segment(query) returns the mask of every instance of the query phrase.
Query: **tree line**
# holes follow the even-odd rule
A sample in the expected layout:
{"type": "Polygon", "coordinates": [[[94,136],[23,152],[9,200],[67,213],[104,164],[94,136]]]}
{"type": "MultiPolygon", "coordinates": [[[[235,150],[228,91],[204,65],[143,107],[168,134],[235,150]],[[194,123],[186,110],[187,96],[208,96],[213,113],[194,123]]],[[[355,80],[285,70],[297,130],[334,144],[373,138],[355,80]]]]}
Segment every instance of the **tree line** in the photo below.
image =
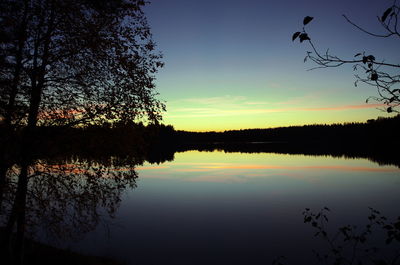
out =
{"type": "MultiPolygon", "coordinates": [[[[260,129],[231,130],[220,132],[191,132],[174,129],[173,125],[134,123],[136,122],[95,125],[77,128],[53,126],[45,126],[37,127],[33,133],[36,140],[32,143],[37,156],[46,157],[72,155],[78,155],[97,159],[109,156],[129,156],[139,158],[154,163],[160,163],[174,158],[174,153],[190,150],[210,151],[219,150],[227,152],[269,152],[295,154],[346,156],[347,157],[366,157],[377,162],[400,165],[400,161],[391,152],[400,146],[400,140],[396,133],[400,128],[400,115],[394,117],[373,119],[363,123],[353,123],[322,125],[310,125],[260,129]]],[[[14,134],[14,141],[3,141],[8,137],[1,137],[7,130],[0,129],[0,138],[3,146],[9,145],[8,150],[19,150],[21,144],[22,132],[14,134]]],[[[13,156],[11,151],[8,156],[13,156]]],[[[15,151],[15,157],[19,153],[15,151]]]]}
{"type": "Polygon", "coordinates": [[[355,123],[333,124],[329,125],[323,124],[296,126],[283,127],[264,129],[254,129],[232,130],[221,132],[195,132],[177,131],[176,134],[177,139],[182,142],[191,142],[196,143],[201,142],[205,143],[216,142],[287,142],[295,143],[306,142],[310,143],[313,142],[333,141],[338,142],[363,142],[366,144],[375,144],[389,145],[398,144],[400,139],[396,136],[400,126],[400,115],[389,118],[384,118],[372,119],[362,123],[355,123]],[[392,139],[389,143],[385,139],[392,139]]]}

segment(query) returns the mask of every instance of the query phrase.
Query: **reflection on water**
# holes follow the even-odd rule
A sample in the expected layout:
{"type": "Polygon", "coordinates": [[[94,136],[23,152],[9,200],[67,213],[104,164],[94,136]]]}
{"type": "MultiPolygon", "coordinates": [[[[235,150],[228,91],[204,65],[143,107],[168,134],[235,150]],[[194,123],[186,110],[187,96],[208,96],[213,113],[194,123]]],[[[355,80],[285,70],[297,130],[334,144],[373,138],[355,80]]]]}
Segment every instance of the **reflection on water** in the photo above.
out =
{"type": "Polygon", "coordinates": [[[24,255],[24,238],[75,239],[80,239],[88,232],[93,230],[100,223],[102,215],[113,217],[120,203],[121,194],[126,188],[134,189],[137,175],[132,165],[123,160],[115,158],[99,161],[75,158],[68,159],[38,159],[11,165],[2,171],[5,181],[1,188],[1,212],[0,225],[4,228],[2,240],[3,260],[9,263],[18,263],[24,255]]]}
{"type": "Polygon", "coordinates": [[[400,204],[400,169],[394,166],[381,166],[365,159],[347,159],[324,156],[312,156],[265,153],[234,153],[189,151],[175,154],[175,160],[156,164],[142,163],[143,159],[114,157],[93,160],[84,158],[52,159],[36,159],[25,165],[13,164],[6,169],[7,180],[2,192],[1,224],[11,238],[18,234],[20,217],[24,215],[27,235],[48,243],[94,255],[104,255],[132,264],[270,264],[275,257],[282,255],[288,256],[288,265],[308,261],[314,261],[310,250],[320,244],[313,236],[313,229],[303,224],[301,212],[307,207],[317,210],[327,205],[333,210],[331,226],[364,223],[369,212],[368,207],[375,207],[389,217],[400,215],[396,206],[400,204]],[[25,189],[20,179],[26,172],[28,183],[25,189]],[[26,205],[21,208],[21,197],[26,196],[26,205]],[[105,223],[108,230],[97,224],[105,223]]]}
{"type": "Polygon", "coordinates": [[[129,191],[125,194],[109,239],[105,236],[101,229],[87,236],[84,241],[76,245],[72,244],[68,246],[94,253],[103,253],[123,260],[130,264],[270,264],[273,259],[280,255],[290,256],[287,264],[304,264],[308,261],[315,261],[311,249],[319,246],[321,242],[314,238],[314,230],[303,224],[302,212],[306,206],[316,210],[329,205],[333,212],[330,224],[334,227],[340,224],[357,224],[366,222],[369,211],[368,206],[378,208],[388,216],[399,215],[396,205],[400,202],[398,191],[400,184],[400,170],[393,166],[380,166],[365,159],[344,159],[328,157],[314,157],[299,155],[286,155],[262,153],[254,154],[191,151],[175,154],[175,160],[158,165],[146,164],[137,168],[139,176],[137,189],[129,191]]]}

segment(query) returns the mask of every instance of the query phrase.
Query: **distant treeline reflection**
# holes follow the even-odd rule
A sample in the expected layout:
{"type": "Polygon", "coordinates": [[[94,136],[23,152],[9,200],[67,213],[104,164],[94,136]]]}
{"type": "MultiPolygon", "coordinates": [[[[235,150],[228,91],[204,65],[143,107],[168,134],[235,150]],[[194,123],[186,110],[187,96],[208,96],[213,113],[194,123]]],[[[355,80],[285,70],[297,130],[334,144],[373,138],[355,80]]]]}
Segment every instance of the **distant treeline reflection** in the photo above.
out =
{"type": "MultiPolygon", "coordinates": [[[[353,123],[326,125],[312,125],[285,127],[268,129],[255,129],[235,130],[220,132],[191,132],[175,130],[171,125],[144,125],[140,123],[116,124],[112,125],[108,124],[83,128],[38,127],[34,138],[35,152],[34,156],[41,158],[48,157],[73,155],[93,159],[102,159],[110,156],[129,157],[135,165],[139,165],[146,161],[153,163],[160,163],[173,160],[175,152],[182,152],[190,150],[209,151],[217,150],[226,152],[302,154],[307,155],[321,155],[350,158],[367,158],[378,163],[395,165],[400,167],[400,158],[392,153],[400,147],[400,138],[398,134],[400,130],[400,115],[390,118],[380,118],[363,123],[353,123]]],[[[21,150],[19,136],[22,132],[10,134],[2,130],[3,146],[8,146],[7,150],[21,150]]]]}

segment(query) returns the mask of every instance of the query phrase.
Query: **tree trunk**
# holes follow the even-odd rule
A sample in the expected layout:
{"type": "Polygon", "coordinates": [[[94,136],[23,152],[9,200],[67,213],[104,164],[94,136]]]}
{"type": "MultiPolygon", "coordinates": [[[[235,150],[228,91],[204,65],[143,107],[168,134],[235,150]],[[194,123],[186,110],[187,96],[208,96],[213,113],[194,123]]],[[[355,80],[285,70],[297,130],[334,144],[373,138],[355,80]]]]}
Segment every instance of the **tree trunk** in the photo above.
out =
{"type": "Polygon", "coordinates": [[[27,26],[28,6],[28,0],[24,0],[24,11],[22,20],[18,34],[18,43],[17,50],[15,58],[16,58],[16,63],[15,67],[13,80],[10,93],[5,116],[5,122],[8,126],[12,124],[12,119],[14,111],[15,100],[18,92],[18,88],[22,69],[23,51],[25,47],[26,35],[27,26]]]}
{"type": "Polygon", "coordinates": [[[50,16],[48,22],[47,29],[43,37],[44,41],[43,46],[43,52],[41,58],[41,66],[37,65],[37,60],[39,55],[38,50],[40,44],[39,39],[35,45],[34,64],[34,75],[32,78],[31,94],[29,110],[28,123],[28,130],[36,127],[41,101],[44,85],[45,85],[46,67],[48,63],[50,43],[51,43],[51,36],[53,29],[55,17],[54,6],[51,6],[50,16]]]}

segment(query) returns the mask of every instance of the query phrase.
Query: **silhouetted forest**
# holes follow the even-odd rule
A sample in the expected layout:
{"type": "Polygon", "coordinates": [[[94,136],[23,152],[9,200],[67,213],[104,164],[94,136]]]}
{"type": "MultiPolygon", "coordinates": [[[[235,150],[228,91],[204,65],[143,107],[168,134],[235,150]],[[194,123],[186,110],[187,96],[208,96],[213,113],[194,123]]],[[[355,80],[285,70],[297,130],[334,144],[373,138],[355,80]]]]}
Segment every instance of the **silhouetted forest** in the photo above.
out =
{"type": "Polygon", "coordinates": [[[400,166],[400,160],[398,156],[393,154],[400,146],[400,139],[397,132],[400,130],[400,115],[390,118],[380,118],[373,120],[369,120],[365,123],[352,123],[325,125],[311,125],[284,127],[265,129],[257,129],[235,130],[220,132],[191,132],[179,131],[175,132],[176,145],[178,151],[197,150],[208,151],[219,150],[227,152],[236,152],[259,153],[263,152],[274,153],[315,155],[327,155],[339,157],[354,158],[367,158],[380,164],[390,164],[400,166]]]}
{"type": "MultiPolygon", "coordinates": [[[[148,161],[152,163],[161,163],[167,160],[173,160],[175,152],[181,152],[189,150],[211,151],[218,150],[228,152],[264,152],[315,155],[325,155],[368,158],[378,163],[400,165],[400,159],[392,153],[400,146],[400,140],[397,133],[400,128],[400,115],[390,118],[379,118],[375,120],[369,120],[365,123],[353,123],[326,125],[311,125],[284,127],[267,129],[257,129],[235,130],[220,132],[192,132],[175,130],[171,125],[154,124],[146,125],[139,123],[110,124],[91,126],[83,128],[59,127],[37,127],[31,137],[35,147],[34,157],[49,157],[71,155],[77,155],[89,158],[98,159],[112,155],[117,156],[129,156],[142,159],[138,164],[148,161]]],[[[2,128],[1,132],[2,146],[8,146],[8,157],[17,156],[21,149],[23,131],[8,133],[2,128]]]]}
{"type": "Polygon", "coordinates": [[[206,142],[272,142],[324,142],[328,141],[343,142],[354,142],[352,141],[371,143],[378,143],[385,146],[385,141],[391,140],[390,143],[399,143],[397,133],[400,126],[400,115],[390,118],[379,118],[375,120],[369,120],[365,123],[352,123],[325,125],[310,125],[298,126],[282,127],[267,129],[256,129],[234,130],[219,132],[211,132],[199,133],[180,131],[176,132],[180,141],[193,143],[206,142]]]}

